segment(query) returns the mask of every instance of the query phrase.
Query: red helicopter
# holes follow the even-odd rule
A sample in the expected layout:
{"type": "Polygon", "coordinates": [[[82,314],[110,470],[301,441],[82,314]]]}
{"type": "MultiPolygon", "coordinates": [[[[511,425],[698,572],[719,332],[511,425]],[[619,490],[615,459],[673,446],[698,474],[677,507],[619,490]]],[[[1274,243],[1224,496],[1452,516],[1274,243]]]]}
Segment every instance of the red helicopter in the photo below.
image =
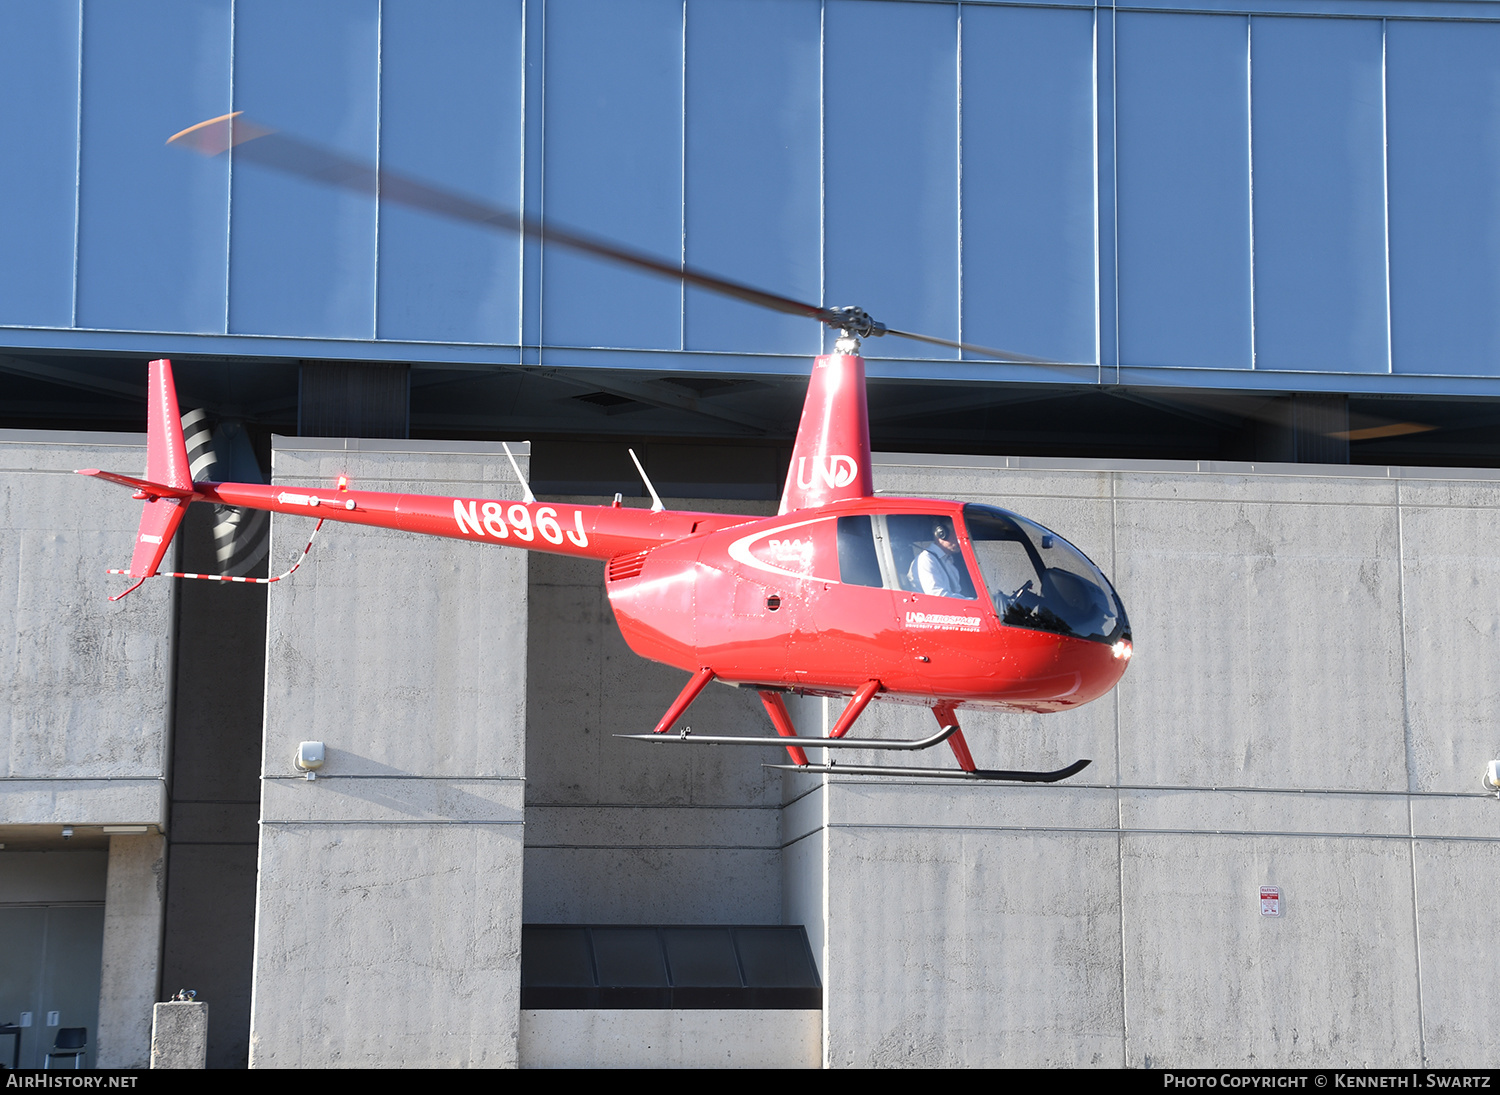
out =
{"type": "MultiPolygon", "coordinates": [[[[978,769],[957,722],[960,706],[1047,712],[1075,707],[1107,693],[1121,679],[1131,655],[1131,633],[1123,605],[1103,573],[1066,539],[1018,515],[993,506],[874,495],[861,338],[893,334],[1010,361],[1038,359],[886,328],[859,309],[811,306],[538,222],[369,167],[229,115],[196,125],[170,139],[210,155],[234,148],[237,157],[461,220],[514,231],[781,311],[815,318],[841,332],[833,353],[816,358],[778,514],[767,518],[666,510],[642,470],[653,508],[539,503],[523,480],[524,502],[356,491],[342,481],[319,494],[261,484],[192,481],[169,360],[150,364],[147,470],[143,479],[89,468],[79,472],[131,487],[145,508],[128,574],[138,580],[115,600],[156,574],[189,504],[202,501],[602,560],[608,597],[626,642],[636,653],[693,674],[651,734],[621,736],[694,744],[787,746],[794,771],[1055,783],[1084,769],[1089,759],[1052,772],[978,769]],[[757,689],[778,737],[721,737],[668,732],[713,679],[757,689]],[[860,715],[875,698],[929,707],[939,724],[933,736],[912,741],[847,737],[860,715]],[[804,749],[922,750],[948,742],[959,768],[810,764],[804,749]],[[827,738],[798,737],[782,698],[786,693],[851,698],[827,738]]],[[[277,581],[210,575],[171,575],[237,581],[277,581]]]]}

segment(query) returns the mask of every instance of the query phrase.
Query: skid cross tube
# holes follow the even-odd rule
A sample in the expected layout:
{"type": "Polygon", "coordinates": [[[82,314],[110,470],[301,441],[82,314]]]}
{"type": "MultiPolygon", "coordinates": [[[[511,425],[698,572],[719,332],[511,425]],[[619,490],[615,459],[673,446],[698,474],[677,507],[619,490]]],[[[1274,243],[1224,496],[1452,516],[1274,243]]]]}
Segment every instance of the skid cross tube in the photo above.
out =
{"type": "Polygon", "coordinates": [[[687,683],[677,698],[663,716],[653,731],[657,735],[666,733],[674,721],[681,716],[706,686],[716,675],[712,668],[703,667],[687,683]]]}
{"type": "Polygon", "coordinates": [[[833,738],[843,738],[882,687],[879,679],[873,679],[860,687],[839,717],[829,736],[833,738]]]}
{"type": "MultiPolygon", "coordinates": [[[[796,738],[797,734],[780,694],[768,691],[760,691],[759,695],[778,735],[784,738],[796,738]]],[[[788,744],[787,751],[793,763],[800,766],[806,766],[809,762],[802,747],[788,744]]]]}
{"type": "Polygon", "coordinates": [[[976,765],[969,750],[963,734],[957,725],[955,705],[949,701],[932,706],[932,711],[941,727],[953,726],[954,733],[949,740],[949,744],[961,769],[970,772],[976,771],[976,765]]]}
{"type": "Polygon", "coordinates": [[[865,775],[933,779],[1037,783],[1054,783],[1075,775],[1091,763],[1091,759],[1082,759],[1065,768],[1049,772],[978,769],[974,770],[903,767],[898,766],[814,765],[803,766],[780,764],[763,764],[765,768],[796,772],[841,775],[865,775]]]}
{"type": "Polygon", "coordinates": [[[786,737],[705,736],[684,732],[676,734],[619,734],[613,736],[624,739],[667,743],[713,745],[792,746],[802,748],[837,748],[891,750],[923,750],[942,743],[958,730],[957,725],[949,725],[930,737],[922,739],[870,739],[786,737]]]}

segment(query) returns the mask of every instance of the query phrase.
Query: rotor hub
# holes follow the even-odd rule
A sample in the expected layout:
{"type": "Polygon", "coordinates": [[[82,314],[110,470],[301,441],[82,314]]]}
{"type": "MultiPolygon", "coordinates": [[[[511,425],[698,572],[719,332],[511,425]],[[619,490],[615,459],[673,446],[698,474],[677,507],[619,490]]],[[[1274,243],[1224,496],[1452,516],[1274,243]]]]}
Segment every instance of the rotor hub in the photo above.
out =
{"type": "Polygon", "coordinates": [[[851,337],[857,340],[865,338],[878,337],[887,333],[887,326],[876,321],[863,309],[853,306],[826,308],[825,322],[829,325],[840,329],[844,337],[851,337]]]}

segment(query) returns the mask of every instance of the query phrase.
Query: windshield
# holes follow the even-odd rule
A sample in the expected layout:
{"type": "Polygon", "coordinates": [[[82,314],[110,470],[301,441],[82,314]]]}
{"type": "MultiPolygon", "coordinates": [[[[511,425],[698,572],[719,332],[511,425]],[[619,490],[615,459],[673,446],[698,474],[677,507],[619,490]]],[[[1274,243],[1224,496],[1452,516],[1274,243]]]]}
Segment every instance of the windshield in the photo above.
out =
{"type": "Polygon", "coordinates": [[[964,506],[964,518],[974,553],[1000,619],[1005,624],[1109,643],[1129,636],[1129,627],[1121,601],[1101,571],[1080,551],[1058,535],[1018,515],[990,506],[972,504],[964,506]]]}

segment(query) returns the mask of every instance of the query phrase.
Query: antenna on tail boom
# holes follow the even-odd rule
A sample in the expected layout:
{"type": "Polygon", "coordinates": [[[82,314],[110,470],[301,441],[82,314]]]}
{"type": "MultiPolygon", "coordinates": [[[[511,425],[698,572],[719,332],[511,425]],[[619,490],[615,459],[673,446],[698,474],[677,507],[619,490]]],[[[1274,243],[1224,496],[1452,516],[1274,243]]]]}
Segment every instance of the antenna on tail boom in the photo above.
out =
{"type": "Polygon", "coordinates": [[[516,460],[506,442],[502,442],[502,447],[514,470],[523,489],[523,502],[528,503],[534,503],[536,499],[526,478],[522,473],[516,460]]]}
{"type": "Polygon", "coordinates": [[[653,502],[652,511],[657,512],[664,510],[664,505],[644,470],[633,449],[628,449],[629,454],[636,468],[649,492],[653,502]]]}

